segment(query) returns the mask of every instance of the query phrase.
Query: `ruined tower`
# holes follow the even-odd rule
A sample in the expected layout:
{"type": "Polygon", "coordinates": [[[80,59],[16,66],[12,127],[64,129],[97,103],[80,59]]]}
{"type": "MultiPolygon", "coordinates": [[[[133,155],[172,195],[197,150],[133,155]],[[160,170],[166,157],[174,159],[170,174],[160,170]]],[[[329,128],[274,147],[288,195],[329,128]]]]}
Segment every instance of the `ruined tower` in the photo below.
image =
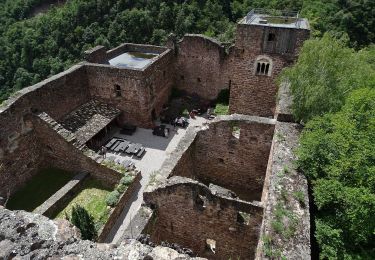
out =
{"type": "Polygon", "coordinates": [[[233,113],[255,115],[269,117],[274,115],[275,110],[277,87],[275,80],[283,68],[294,62],[297,57],[300,48],[305,40],[309,38],[310,31],[308,21],[299,17],[298,13],[294,12],[284,12],[272,13],[268,11],[260,9],[254,9],[238,23],[237,28],[235,45],[232,50],[230,85],[230,112],[233,113]]]}

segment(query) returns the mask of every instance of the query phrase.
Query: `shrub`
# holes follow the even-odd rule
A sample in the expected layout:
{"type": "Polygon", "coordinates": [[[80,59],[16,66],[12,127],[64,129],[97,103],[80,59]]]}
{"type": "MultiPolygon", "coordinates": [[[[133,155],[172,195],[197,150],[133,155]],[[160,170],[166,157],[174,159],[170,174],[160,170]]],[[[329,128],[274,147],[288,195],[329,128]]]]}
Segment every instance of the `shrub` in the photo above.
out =
{"type": "Polygon", "coordinates": [[[82,237],[82,239],[87,240],[93,240],[95,239],[97,235],[93,218],[87,211],[87,210],[82,207],[79,205],[75,206],[73,206],[71,216],[71,221],[76,227],[80,229],[82,237]]]}
{"type": "Polygon", "coordinates": [[[106,200],[106,204],[111,207],[114,207],[117,203],[119,199],[120,195],[119,191],[115,190],[113,191],[107,195],[106,200]]]}
{"type": "Polygon", "coordinates": [[[122,177],[120,181],[120,184],[127,186],[128,186],[132,183],[134,178],[131,176],[127,175],[127,176],[122,177]]]}
{"type": "Polygon", "coordinates": [[[216,111],[214,111],[216,115],[228,115],[229,113],[229,107],[228,105],[224,105],[219,103],[219,104],[216,105],[215,110],[216,111]]]}

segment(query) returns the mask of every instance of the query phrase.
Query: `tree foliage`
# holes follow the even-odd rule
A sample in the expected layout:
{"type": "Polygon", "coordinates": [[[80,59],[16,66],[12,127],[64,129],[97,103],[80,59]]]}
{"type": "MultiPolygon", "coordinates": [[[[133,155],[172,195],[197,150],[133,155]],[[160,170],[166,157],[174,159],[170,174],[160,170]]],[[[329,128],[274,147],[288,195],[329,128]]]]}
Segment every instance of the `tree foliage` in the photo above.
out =
{"type": "Polygon", "coordinates": [[[92,216],[87,212],[87,210],[79,205],[72,207],[71,219],[70,220],[76,227],[80,229],[81,233],[82,239],[87,240],[93,240],[96,238],[97,234],[95,227],[94,220],[92,216]]]}
{"type": "Polygon", "coordinates": [[[374,18],[372,14],[374,1],[366,0],[286,0],[227,0],[223,1],[215,0],[180,0],[176,1],[156,0],[141,0],[137,1],[123,0],[69,0],[63,7],[53,8],[45,14],[31,17],[34,7],[45,1],[41,0],[5,0],[0,2],[0,102],[8,97],[12,92],[35,83],[67,68],[82,59],[84,50],[99,44],[109,47],[114,47],[124,42],[163,44],[172,31],[180,38],[186,33],[202,33],[208,36],[215,37],[222,41],[230,42],[234,39],[235,22],[246,15],[252,8],[267,8],[276,9],[299,10],[311,20],[317,36],[329,30],[339,36],[346,35],[352,45],[358,47],[366,46],[374,40],[374,18]]]}
{"type": "Polygon", "coordinates": [[[316,218],[316,237],[321,251],[319,256],[323,259],[368,259],[375,254],[375,151],[375,88],[362,88],[352,92],[346,100],[345,104],[338,113],[329,113],[323,116],[312,119],[306,126],[301,137],[298,153],[300,167],[305,173],[312,183],[314,200],[318,210],[316,218]]]}
{"type": "Polygon", "coordinates": [[[374,60],[375,50],[374,46],[358,53],[347,47],[340,41],[327,34],[320,39],[313,39],[305,42],[296,65],[283,71],[281,79],[290,81],[293,98],[293,111],[294,115],[297,119],[306,122],[315,116],[323,115],[325,113],[338,111],[344,103],[346,97],[352,90],[363,87],[375,87],[375,65],[374,60]]]}

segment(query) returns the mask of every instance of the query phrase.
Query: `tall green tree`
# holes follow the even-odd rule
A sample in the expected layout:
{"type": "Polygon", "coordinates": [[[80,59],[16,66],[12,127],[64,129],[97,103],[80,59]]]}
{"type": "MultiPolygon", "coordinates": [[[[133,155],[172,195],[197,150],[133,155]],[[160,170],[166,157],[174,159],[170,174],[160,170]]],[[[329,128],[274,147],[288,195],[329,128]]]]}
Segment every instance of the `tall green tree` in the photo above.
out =
{"type": "Polygon", "coordinates": [[[296,119],[306,122],[315,116],[319,116],[326,113],[338,111],[344,103],[346,97],[352,90],[363,87],[375,88],[375,71],[371,60],[365,57],[372,56],[375,49],[371,48],[364,52],[360,55],[352,49],[346,47],[344,43],[334,38],[330,34],[326,34],[320,39],[314,39],[306,41],[301,51],[296,65],[283,71],[281,79],[291,82],[291,90],[293,97],[293,112],[296,119]]]}
{"type": "Polygon", "coordinates": [[[320,249],[320,259],[372,259],[375,252],[375,112],[375,88],[361,88],[350,93],[342,109],[336,113],[331,113],[312,119],[306,126],[301,137],[298,152],[298,164],[312,183],[314,202],[318,209],[316,216],[316,229],[315,233],[320,249]]]}
{"type": "Polygon", "coordinates": [[[82,237],[82,239],[87,240],[93,240],[96,238],[97,234],[93,218],[87,211],[87,210],[80,206],[81,205],[77,205],[72,208],[71,218],[70,221],[78,228],[80,229],[82,237]]]}

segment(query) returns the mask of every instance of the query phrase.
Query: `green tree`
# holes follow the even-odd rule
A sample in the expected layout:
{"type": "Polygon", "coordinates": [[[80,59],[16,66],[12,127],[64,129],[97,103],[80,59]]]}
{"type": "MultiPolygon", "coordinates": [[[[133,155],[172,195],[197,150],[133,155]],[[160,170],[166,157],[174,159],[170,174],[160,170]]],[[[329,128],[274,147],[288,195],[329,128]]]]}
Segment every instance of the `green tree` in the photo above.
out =
{"type": "Polygon", "coordinates": [[[72,207],[71,221],[76,227],[80,229],[82,237],[82,239],[87,240],[93,240],[96,238],[97,234],[95,227],[94,221],[92,216],[88,213],[86,209],[85,209],[79,205],[72,207]]]}
{"type": "Polygon", "coordinates": [[[298,164],[312,183],[314,202],[318,209],[316,216],[316,230],[315,234],[321,251],[319,256],[323,259],[371,259],[370,256],[374,254],[375,244],[374,236],[375,232],[375,147],[375,89],[364,88],[353,91],[347,98],[345,104],[339,112],[327,114],[321,117],[316,117],[307,123],[300,140],[300,147],[297,152],[299,158],[298,164]]]}
{"type": "Polygon", "coordinates": [[[325,113],[338,111],[345,102],[345,98],[352,90],[363,87],[375,87],[375,73],[374,68],[365,57],[374,49],[360,55],[353,50],[347,47],[341,42],[326,33],[321,39],[314,39],[306,41],[301,51],[296,65],[287,69],[282,73],[281,80],[288,80],[291,84],[291,90],[293,97],[293,112],[296,119],[306,122],[315,116],[319,116],[325,113]]]}

